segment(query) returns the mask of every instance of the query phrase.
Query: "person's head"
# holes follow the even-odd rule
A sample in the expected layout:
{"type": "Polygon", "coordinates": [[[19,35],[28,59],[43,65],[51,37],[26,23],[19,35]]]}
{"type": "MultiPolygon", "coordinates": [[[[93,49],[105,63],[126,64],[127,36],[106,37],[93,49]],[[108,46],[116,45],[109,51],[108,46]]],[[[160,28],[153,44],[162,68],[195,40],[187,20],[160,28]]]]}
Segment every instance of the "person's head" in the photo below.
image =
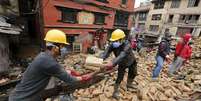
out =
{"type": "Polygon", "coordinates": [[[116,30],[112,32],[111,38],[109,39],[112,43],[114,48],[118,48],[124,41],[126,36],[123,30],[119,29],[116,29],[116,30]]]}
{"type": "Polygon", "coordinates": [[[169,42],[172,40],[171,35],[166,35],[161,39],[164,40],[165,40],[169,42]]]}
{"type": "Polygon", "coordinates": [[[171,33],[170,32],[169,29],[166,29],[164,33],[166,37],[167,36],[171,33]]]}
{"type": "Polygon", "coordinates": [[[186,33],[183,37],[183,39],[184,43],[188,43],[191,39],[192,37],[190,33],[186,33]]]}
{"type": "Polygon", "coordinates": [[[64,32],[60,30],[54,29],[50,30],[46,33],[46,35],[44,39],[46,42],[46,49],[50,51],[51,51],[52,55],[55,57],[59,55],[60,55],[60,49],[65,45],[69,44],[68,42],[67,44],[66,37],[66,36],[64,32]]]}

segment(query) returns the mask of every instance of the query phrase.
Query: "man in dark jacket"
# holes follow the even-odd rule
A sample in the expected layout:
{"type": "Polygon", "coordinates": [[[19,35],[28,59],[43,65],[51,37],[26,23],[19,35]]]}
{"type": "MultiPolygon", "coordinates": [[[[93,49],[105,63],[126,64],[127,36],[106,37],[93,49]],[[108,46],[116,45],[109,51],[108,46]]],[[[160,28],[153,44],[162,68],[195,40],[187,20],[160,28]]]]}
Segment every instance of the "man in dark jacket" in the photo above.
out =
{"type": "Polygon", "coordinates": [[[115,84],[114,89],[113,97],[117,99],[119,99],[120,98],[119,93],[119,86],[121,82],[123,79],[125,73],[125,69],[127,68],[129,69],[128,74],[127,84],[127,88],[137,88],[133,85],[132,84],[133,80],[137,74],[137,63],[131,48],[130,43],[128,40],[125,40],[125,35],[123,31],[119,29],[118,29],[113,32],[112,31],[112,35],[110,39],[111,43],[106,49],[103,54],[102,57],[104,60],[109,56],[112,51],[116,57],[114,60],[106,65],[106,69],[109,70],[113,69],[117,64],[118,66],[118,76],[115,84]]]}
{"type": "Polygon", "coordinates": [[[60,54],[60,45],[63,44],[69,44],[66,42],[66,38],[65,33],[59,30],[54,29],[49,31],[48,31],[45,38],[46,44],[46,50],[45,52],[41,52],[28,67],[24,73],[21,81],[16,87],[9,97],[9,101],[42,101],[41,97],[40,96],[41,93],[45,88],[49,82],[49,81],[52,76],[56,77],[65,82],[69,84],[70,83],[78,81],[86,81],[92,78],[90,76],[86,76],[74,77],[70,74],[65,71],[63,67],[59,64],[58,63],[55,58],[60,54]]]}
{"type": "Polygon", "coordinates": [[[153,80],[157,79],[157,77],[158,77],[163,66],[164,62],[165,59],[169,60],[170,59],[169,55],[170,51],[170,42],[171,38],[169,37],[166,37],[162,38],[162,40],[159,45],[157,54],[156,55],[156,63],[157,61],[156,66],[153,71],[153,77],[152,75],[153,80]]]}

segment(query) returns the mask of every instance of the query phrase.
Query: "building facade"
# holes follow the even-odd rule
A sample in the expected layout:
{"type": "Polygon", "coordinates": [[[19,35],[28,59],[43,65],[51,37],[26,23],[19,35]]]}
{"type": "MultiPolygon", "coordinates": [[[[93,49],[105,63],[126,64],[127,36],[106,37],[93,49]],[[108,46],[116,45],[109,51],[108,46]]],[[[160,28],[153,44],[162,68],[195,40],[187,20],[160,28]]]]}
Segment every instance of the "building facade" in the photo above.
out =
{"type": "Polygon", "coordinates": [[[42,13],[44,20],[44,33],[51,29],[59,29],[65,32],[67,35],[68,40],[71,44],[70,48],[72,48],[75,43],[81,44],[82,50],[84,52],[86,52],[89,47],[95,43],[98,43],[99,48],[102,48],[107,39],[107,35],[112,31],[117,28],[120,28],[126,31],[129,31],[132,25],[132,13],[134,9],[134,1],[136,0],[42,0],[42,9],[43,9],[42,13]]]}
{"type": "Polygon", "coordinates": [[[191,33],[194,36],[201,36],[201,16],[200,18],[201,12],[201,1],[199,0],[152,0],[152,4],[149,12],[147,21],[145,27],[146,25],[146,30],[147,32],[159,35],[163,34],[165,31],[169,30],[169,32],[173,35],[179,36],[187,32],[191,33]]]}
{"type": "Polygon", "coordinates": [[[136,30],[140,33],[146,32],[146,24],[148,17],[147,19],[148,15],[151,5],[149,4],[146,5],[140,5],[140,7],[136,8],[135,7],[134,14],[134,26],[136,30]]]}
{"type": "Polygon", "coordinates": [[[14,14],[19,15],[18,1],[12,0],[1,0],[0,3],[0,76],[7,74],[9,70],[10,60],[11,54],[12,52],[10,48],[12,47],[11,43],[16,43],[16,37],[19,37],[21,30],[18,26],[15,25],[14,20],[13,23],[9,22],[10,21],[6,19],[10,19],[8,15],[14,14]],[[10,8],[10,9],[7,8],[11,7],[10,8]]]}

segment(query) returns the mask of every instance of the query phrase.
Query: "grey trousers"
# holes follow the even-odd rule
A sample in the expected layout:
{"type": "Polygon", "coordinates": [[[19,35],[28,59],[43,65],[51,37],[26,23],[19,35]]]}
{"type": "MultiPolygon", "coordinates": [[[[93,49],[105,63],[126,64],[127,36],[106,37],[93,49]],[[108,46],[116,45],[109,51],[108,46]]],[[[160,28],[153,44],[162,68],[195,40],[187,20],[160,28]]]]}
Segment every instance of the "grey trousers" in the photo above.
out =
{"type": "Polygon", "coordinates": [[[180,69],[183,64],[183,63],[185,59],[182,58],[178,56],[174,62],[173,60],[173,62],[169,67],[169,73],[172,74],[180,69]]]}

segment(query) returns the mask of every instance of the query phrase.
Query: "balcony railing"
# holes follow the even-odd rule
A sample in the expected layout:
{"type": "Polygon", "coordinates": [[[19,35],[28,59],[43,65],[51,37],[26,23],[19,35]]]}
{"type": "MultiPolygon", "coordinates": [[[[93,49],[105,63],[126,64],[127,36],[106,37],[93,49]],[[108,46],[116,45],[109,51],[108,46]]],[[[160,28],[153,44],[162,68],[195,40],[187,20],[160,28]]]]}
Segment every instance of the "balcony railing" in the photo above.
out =
{"type": "Polygon", "coordinates": [[[146,18],[139,18],[139,21],[146,21],[146,18]]]}
{"type": "Polygon", "coordinates": [[[179,20],[178,23],[193,24],[197,24],[198,20],[179,20]]]}

